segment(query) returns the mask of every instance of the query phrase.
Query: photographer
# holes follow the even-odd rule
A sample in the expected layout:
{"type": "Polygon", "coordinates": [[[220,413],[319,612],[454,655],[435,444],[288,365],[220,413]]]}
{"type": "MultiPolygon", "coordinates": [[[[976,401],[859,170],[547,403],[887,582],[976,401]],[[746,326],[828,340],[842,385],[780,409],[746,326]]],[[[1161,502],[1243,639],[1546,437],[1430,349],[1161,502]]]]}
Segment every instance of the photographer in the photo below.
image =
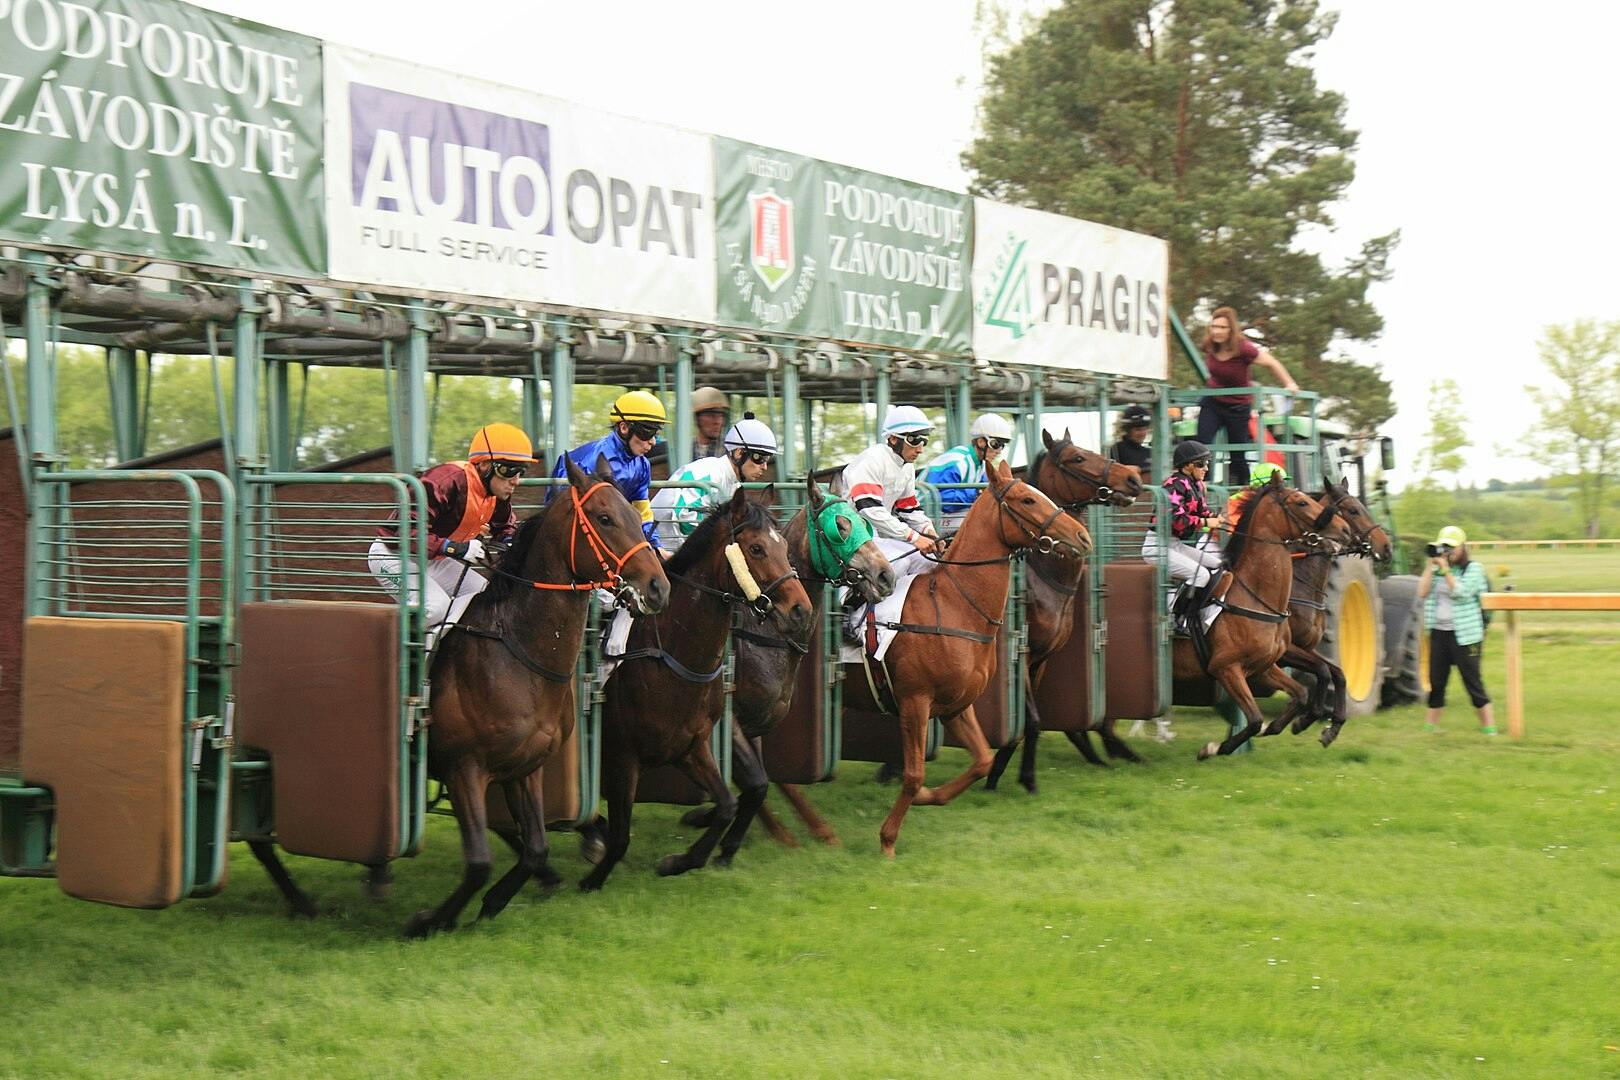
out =
{"type": "Polygon", "coordinates": [[[1496,735],[1490,701],[1480,676],[1480,660],[1484,635],[1484,619],[1478,596],[1488,588],[1485,570],[1469,558],[1464,530],[1454,525],[1441,529],[1435,541],[1425,547],[1428,558],[1419,581],[1418,594],[1425,599],[1424,620],[1430,635],[1429,679],[1430,685],[1425,730],[1437,731],[1451,669],[1455,665],[1479,717],[1481,733],[1496,735]]]}

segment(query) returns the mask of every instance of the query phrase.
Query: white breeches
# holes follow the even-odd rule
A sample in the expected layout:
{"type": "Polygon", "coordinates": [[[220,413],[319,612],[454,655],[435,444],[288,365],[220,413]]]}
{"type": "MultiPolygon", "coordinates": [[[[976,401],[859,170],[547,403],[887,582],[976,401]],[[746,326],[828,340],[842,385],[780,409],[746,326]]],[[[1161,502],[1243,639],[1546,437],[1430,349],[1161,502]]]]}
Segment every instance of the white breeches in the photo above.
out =
{"type": "MultiPolygon", "coordinates": [[[[1201,587],[1209,581],[1212,571],[1222,565],[1222,553],[1210,534],[1206,534],[1194,545],[1172,538],[1165,553],[1169,576],[1174,581],[1189,581],[1196,587],[1201,587]]],[[[1144,561],[1157,561],[1160,552],[1156,535],[1150,531],[1144,539],[1142,550],[1144,561]]]]}
{"type": "MultiPolygon", "coordinates": [[[[441,624],[457,622],[474,596],[485,588],[487,581],[481,574],[455,559],[442,558],[429,561],[425,584],[425,616],[427,629],[431,632],[441,624]]],[[[374,541],[369,552],[369,568],[385,591],[399,597],[402,574],[400,560],[382,540],[374,541]]],[[[409,591],[409,602],[418,603],[421,592],[413,571],[409,591]]]]}

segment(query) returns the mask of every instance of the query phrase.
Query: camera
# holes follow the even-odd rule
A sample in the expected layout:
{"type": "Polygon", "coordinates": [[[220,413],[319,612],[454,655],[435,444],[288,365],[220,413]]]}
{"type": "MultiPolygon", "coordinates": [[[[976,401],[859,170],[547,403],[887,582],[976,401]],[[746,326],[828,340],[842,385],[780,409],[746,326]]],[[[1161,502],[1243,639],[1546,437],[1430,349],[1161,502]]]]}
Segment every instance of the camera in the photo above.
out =
{"type": "Polygon", "coordinates": [[[1436,558],[1448,556],[1452,549],[1450,545],[1443,545],[1432,543],[1425,544],[1426,555],[1431,558],[1436,558]]]}

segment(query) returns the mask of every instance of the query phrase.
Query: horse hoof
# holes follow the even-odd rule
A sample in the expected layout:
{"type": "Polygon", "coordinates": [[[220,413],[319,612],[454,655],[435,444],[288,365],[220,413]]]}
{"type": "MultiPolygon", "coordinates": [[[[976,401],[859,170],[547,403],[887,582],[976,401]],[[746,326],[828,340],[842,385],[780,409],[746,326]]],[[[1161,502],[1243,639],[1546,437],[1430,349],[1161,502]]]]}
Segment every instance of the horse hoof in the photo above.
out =
{"type": "Polygon", "coordinates": [[[658,876],[662,877],[675,876],[683,873],[691,868],[684,853],[677,853],[666,856],[659,860],[656,869],[658,876]]]}
{"type": "Polygon", "coordinates": [[[988,777],[985,782],[985,791],[995,792],[998,789],[999,779],[998,777],[988,777]]]}
{"type": "Polygon", "coordinates": [[[595,879],[593,876],[589,876],[579,881],[578,890],[583,893],[591,893],[599,891],[603,888],[604,881],[595,879]]]}
{"type": "Polygon", "coordinates": [[[891,842],[881,842],[880,849],[883,856],[890,860],[894,860],[896,856],[895,844],[891,842]]]}
{"type": "Polygon", "coordinates": [[[441,928],[436,924],[433,911],[429,909],[419,911],[409,918],[404,927],[403,932],[404,936],[409,939],[424,939],[441,928]]]}
{"type": "Polygon", "coordinates": [[[580,855],[591,865],[598,865],[605,856],[606,847],[604,839],[592,834],[581,833],[580,842],[580,855]]]}
{"type": "Polygon", "coordinates": [[[1218,755],[1219,751],[1219,744],[1214,742],[1210,742],[1201,747],[1196,758],[1200,761],[1206,760],[1211,757],[1218,755]]]}
{"type": "Polygon", "coordinates": [[[696,807],[685,813],[680,820],[683,825],[694,827],[705,827],[709,825],[712,814],[712,807],[696,807]]]}
{"type": "Polygon", "coordinates": [[[712,865],[722,869],[731,869],[735,853],[730,853],[722,852],[711,859],[712,865]]]}
{"type": "Polygon", "coordinates": [[[874,778],[877,784],[888,784],[893,782],[901,776],[901,767],[890,763],[884,763],[879,766],[874,778]]]}
{"type": "Polygon", "coordinates": [[[1331,746],[1337,737],[1337,730],[1332,728],[1325,728],[1319,737],[1320,744],[1323,748],[1327,748],[1331,746]]]}
{"type": "Polygon", "coordinates": [[[300,900],[290,903],[288,910],[289,917],[296,919],[314,920],[319,913],[314,902],[307,898],[301,898],[300,900]]]}
{"type": "Polygon", "coordinates": [[[820,842],[826,846],[836,848],[841,847],[841,841],[837,834],[828,829],[826,832],[816,834],[815,838],[820,842]]]}

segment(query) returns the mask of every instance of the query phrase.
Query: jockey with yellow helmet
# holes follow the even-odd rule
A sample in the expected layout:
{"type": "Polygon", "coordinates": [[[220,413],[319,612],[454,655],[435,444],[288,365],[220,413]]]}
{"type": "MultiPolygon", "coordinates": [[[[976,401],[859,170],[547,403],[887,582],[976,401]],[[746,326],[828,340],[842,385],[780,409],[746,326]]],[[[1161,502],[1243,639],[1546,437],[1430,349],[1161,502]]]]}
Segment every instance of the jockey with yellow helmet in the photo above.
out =
{"type": "MultiPolygon", "coordinates": [[[[420,478],[426,492],[429,565],[425,585],[425,614],[430,631],[458,619],[474,595],[483,590],[487,579],[466,569],[485,560],[485,544],[508,541],[517,528],[510,500],[534,459],[531,440],[520,428],[504,422],[481,427],[469,445],[467,460],[445,463],[430,469],[420,478]]],[[[401,578],[397,518],[380,527],[369,553],[370,570],[388,592],[398,596],[401,578]]],[[[409,592],[414,603],[418,594],[414,581],[409,592]]]]}
{"type": "MultiPolygon", "coordinates": [[[[624,497],[641,516],[643,533],[650,546],[666,557],[659,540],[650,503],[651,468],[646,456],[652,449],[667,418],[664,406],[656,396],[644,390],[633,390],[618,396],[610,409],[611,428],[609,433],[566,453],[586,473],[593,471],[599,457],[606,457],[614,478],[614,483],[624,497]]],[[[559,478],[567,475],[563,458],[559,456],[552,475],[559,478]]]]}

